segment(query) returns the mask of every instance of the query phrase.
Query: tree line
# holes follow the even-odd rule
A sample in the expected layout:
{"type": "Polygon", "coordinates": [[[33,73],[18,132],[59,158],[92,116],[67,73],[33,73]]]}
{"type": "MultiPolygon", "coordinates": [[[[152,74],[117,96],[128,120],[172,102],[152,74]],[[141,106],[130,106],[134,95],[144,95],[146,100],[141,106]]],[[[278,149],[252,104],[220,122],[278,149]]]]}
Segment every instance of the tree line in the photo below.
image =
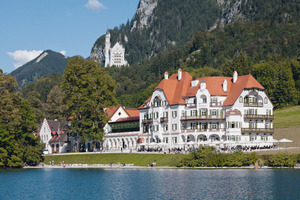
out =
{"type": "Polygon", "coordinates": [[[242,151],[238,151],[231,153],[217,153],[215,147],[205,146],[200,146],[198,149],[181,158],[176,165],[178,167],[230,167],[255,166],[286,167],[294,167],[298,163],[300,163],[300,154],[280,154],[268,155],[258,156],[255,152],[249,153],[243,153],[242,151]]]}

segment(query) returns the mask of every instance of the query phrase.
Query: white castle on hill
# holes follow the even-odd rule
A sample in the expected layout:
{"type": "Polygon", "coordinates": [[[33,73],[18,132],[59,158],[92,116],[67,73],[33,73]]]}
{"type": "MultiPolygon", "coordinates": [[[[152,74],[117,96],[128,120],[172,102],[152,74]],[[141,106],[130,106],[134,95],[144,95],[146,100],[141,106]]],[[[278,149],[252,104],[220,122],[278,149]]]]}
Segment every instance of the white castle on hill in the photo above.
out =
{"type": "Polygon", "coordinates": [[[107,31],[105,38],[105,67],[114,65],[119,66],[127,65],[127,61],[126,61],[124,56],[125,52],[125,48],[118,42],[111,48],[110,38],[110,34],[108,30],[107,31]]]}

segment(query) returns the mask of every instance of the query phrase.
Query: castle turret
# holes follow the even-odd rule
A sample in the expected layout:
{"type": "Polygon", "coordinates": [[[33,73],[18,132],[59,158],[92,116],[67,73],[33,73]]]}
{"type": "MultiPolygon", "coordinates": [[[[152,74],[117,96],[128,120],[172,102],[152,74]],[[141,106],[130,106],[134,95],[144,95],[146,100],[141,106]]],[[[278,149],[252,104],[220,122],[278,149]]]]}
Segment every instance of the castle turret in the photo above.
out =
{"type": "Polygon", "coordinates": [[[105,67],[109,66],[110,64],[110,58],[109,53],[111,44],[110,43],[110,34],[108,30],[107,31],[105,38],[105,67]]]}

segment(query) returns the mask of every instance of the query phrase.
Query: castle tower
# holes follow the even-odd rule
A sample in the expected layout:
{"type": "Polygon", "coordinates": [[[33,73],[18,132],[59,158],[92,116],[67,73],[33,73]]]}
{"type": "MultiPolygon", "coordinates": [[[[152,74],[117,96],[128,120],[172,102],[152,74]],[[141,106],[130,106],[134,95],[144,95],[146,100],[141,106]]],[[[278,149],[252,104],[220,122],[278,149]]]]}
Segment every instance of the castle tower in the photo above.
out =
{"type": "Polygon", "coordinates": [[[110,64],[110,45],[111,47],[110,40],[110,34],[108,30],[107,31],[105,38],[105,67],[109,66],[110,64]]]}

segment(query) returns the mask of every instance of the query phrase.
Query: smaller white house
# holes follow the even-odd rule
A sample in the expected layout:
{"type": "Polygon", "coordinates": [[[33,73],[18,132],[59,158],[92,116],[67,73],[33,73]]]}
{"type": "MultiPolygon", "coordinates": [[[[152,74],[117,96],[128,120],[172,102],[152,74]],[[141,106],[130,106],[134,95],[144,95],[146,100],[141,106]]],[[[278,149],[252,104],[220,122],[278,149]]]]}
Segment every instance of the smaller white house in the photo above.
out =
{"type": "Polygon", "coordinates": [[[37,133],[40,137],[41,141],[44,145],[45,151],[48,151],[48,153],[58,153],[67,152],[68,150],[68,137],[66,133],[65,132],[65,128],[64,124],[62,124],[57,120],[48,120],[45,118],[39,127],[37,133]]]}

